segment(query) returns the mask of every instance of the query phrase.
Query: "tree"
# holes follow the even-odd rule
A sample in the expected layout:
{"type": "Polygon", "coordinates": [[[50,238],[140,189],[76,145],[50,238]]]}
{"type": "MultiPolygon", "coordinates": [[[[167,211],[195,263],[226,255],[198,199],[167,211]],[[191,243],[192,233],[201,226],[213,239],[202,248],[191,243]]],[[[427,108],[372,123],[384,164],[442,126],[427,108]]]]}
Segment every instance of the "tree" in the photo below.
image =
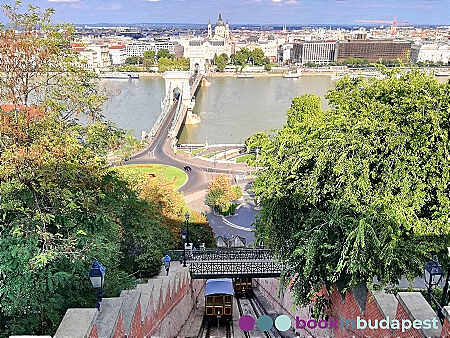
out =
{"type": "Polygon", "coordinates": [[[168,49],[159,49],[156,55],[157,59],[165,58],[169,59],[173,58],[172,54],[170,53],[168,49]]]}
{"type": "Polygon", "coordinates": [[[228,63],[229,58],[227,54],[225,53],[224,53],[220,54],[220,55],[226,64],[228,63]]]}
{"type": "Polygon", "coordinates": [[[21,6],[18,0],[14,6],[2,6],[11,23],[0,29],[0,65],[2,74],[0,86],[2,101],[9,104],[0,108],[0,333],[2,337],[12,334],[50,334],[55,331],[67,308],[92,306],[96,302],[86,275],[95,256],[107,267],[108,275],[105,285],[105,296],[117,296],[122,289],[134,286],[133,277],[127,272],[137,272],[128,263],[136,260],[136,267],[148,276],[154,273],[161,264],[161,251],[168,246],[168,230],[159,223],[159,217],[148,218],[153,208],[138,196],[129,183],[108,167],[105,158],[106,152],[123,141],[124,133],[102,119],[100,108],[105,98],[99,95],[95,74],[82,69],[83,61],[70,47],[75,31],[72,25],[52,25],[50,19],[53,10],[40,11],[37,7],[29,6],[28,11],[20,14],[21,6]],[[77,114],[86,115],[89,119],[88,126],[78,125],[77,114]],[[135,250],[131,252],[123,250],[132,236],[135,250]]]}
{"type": "Polygon", "coordinates": [[[218,71],[221,72],[223,71],[226,66],[226,64],[225,60],[224,60],[222,55],[217,56],[216,54],[214,57],[214,62],[218,71]]]}
{"type": "Polygon", "coordinates": [[[70,48],[70,44],[74,37],[75,31],[73,25],[52,25],[50,20],[53,10],[49,9],[39,13],[39,8],[30,5],[27,13],[19,14],[20,1],[17,1],[14,6],[2,5],[4,12],[9,21],[6,29],[0,29],[0,72],[5,75],[0,78],[0,95],[3,103],[13,104],[17,107],[38,106],[41,112],[51,112],[59,114],[60,119],[73,120],[79,115],[85,115],[94,120],[100,118],[100,107],[105,98],[97,94],[96,84],[92,80],[96,75],[76,65],[84,65],[85,61],[74,51],[70,48]],[[40,32],[39,36],[35,33],[38,28],[40,32]]]}
{"type": "Polygon", "coordinates": [[[210,181],[208,189],[208,193],[205,200],[205,203],[213,208],[218,210],[222,212],[223,211],[228,209],[230,205],[230,201],[237,199],[243,196],[240,187],[236,188],[231,186],[231,182],[228,178],[226,174],[218,174],[214,179],[210,181]]]}
{"type": "Polygon", "coordinates": [[[130,56],[132,57],[127,57],[125,60],[125,64],[130,65],[142,64],[143,62],[143,58],[139,56],[130,56]]]}
{"type": "Polygon", "coordinates": [[[255,194],[261,198],[264,205],[257,227],[259,239],[265,239],[279,254],[279,258],[288,263],[283,277],[285,281],[292,281],[297,305],[314,303],[318,311],[325,303],[315,292],[336,283],[345,289],[363,281],[372,287],[375,275],[382,284],[391,283],[395,285],[402,276],[410,278],[421,275],[424,263],[435,253],[445,265],[449,265],[446,249],[450,241],[447,211],[450,206],[448,192],[450,187],[449,140],[450,84],[440,84],[433,78],[416,69],[384,71],[388,76],[384,79],[341,79],[327,95],[331,110],[324,112],[320,106],[320,99],[310,95],[294,99],[285,125],[264,152],[266,166],[254,183],[255,194]]]}
{"type": "Polygon", "coordinates": [[[264,54],[263,50],[259,48],[255,48],[250,54],[250,55],[253,60],[253,64],[259,66],[263,65],[264,55],[264,54]]]}
{"type": "Polygon", "coordinates": [[[156,52],[152,50],[148,50],[144,52],[143,57],[144,60],[149,60],[153,62],[156,56],[156,52]]]}
{"type": "Polygon", "coordinates": [[[174,69],[174,60],[170,58],[163,57],[158,59],[158,70],[159,72],[163,72],[174,69]]]}

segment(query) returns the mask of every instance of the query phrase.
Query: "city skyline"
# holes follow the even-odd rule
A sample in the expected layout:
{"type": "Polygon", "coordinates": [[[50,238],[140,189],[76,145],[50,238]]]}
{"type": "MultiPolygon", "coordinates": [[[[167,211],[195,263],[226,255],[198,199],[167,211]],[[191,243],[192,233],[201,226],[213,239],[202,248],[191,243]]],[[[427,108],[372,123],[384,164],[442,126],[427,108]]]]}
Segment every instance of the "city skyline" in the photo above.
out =
{"type": "MultiPolygon", "coordinates": [[[[100,0],[27,0],[22,3],[24,7],[30,4],[44,8],[53,7],[55,11],[53,22],[68,22],[79,24],[109,23],[113,24],[124,23],[134,24],[139,23],[165,23],[206,24],[209,20],[214,25],[220,12],[223,19],[233,25],[245,24],[268,25],[289,25],[336,24],[361,26],[365,24],[355,20],[374,20],[393,21],[395,17],[399,21],[406,21],[410,25],[450,25],[450,0],[416,0],[412,1],[402,0],[397,1],[387,0],[366,1],[356,0],[213,0],[116,0],[109,1],[100,0]]],[[[8,0],[3,2],[12,6],[14,1],[8,0]]]]}

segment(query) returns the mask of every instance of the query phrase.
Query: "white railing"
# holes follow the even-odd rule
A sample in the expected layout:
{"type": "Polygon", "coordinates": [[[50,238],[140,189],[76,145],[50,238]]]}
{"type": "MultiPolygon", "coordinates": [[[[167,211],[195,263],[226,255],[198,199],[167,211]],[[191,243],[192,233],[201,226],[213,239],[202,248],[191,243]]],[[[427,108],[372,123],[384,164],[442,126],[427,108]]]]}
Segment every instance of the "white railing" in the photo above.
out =
{"type": "Polygon", "coordinates": [[[152,129],[149,134],[150,135],[150,139],[154,139],[153,138],[159,129],[160,127],[171,107],[170,101],[170,97],[169,93],[167,93],[165,98],[162,100],[161,105],[161,112],[158,117],[152,129]]]}
{"type": "Polygon", "coordinates": [[[182,102],[182,97],[180,94],[180,97],[178,101],[176,110],[172,123],[171,127],[169,131],[169,136],[174,137],[176,136],[175,131],[177,125],[181,114],[184,108],[184,106],[182,102]]]}

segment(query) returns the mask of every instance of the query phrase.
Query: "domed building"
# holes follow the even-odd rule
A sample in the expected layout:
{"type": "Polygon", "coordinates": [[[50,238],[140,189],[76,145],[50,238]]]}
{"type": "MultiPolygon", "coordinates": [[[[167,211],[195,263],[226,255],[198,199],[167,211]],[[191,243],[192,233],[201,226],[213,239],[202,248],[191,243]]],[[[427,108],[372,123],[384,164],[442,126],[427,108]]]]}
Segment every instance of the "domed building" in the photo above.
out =
{"type": "Polygon", "coordinates": [[[214,30],[214,38],[212,35],[212,28],[211,23],[209,20],[208,27],[208,38],[213,38],[217,40],[221,39],[226,40],[230,39],[229,38],[229,29],[228,20],[225,24],[222,18],[221,13],[219,13],[219,17],[216,23],[214,30]]]}
{"type": "Polygon", "coordinates": [[[192,38],[186,41],[184,45],[184,56],[190,59],[191,69],[197,69],[200,71],[204,71],[213,65],[215,55],[225,54],[230,57],[232,50],[232,46],[230,42],[230,34],[228,20],[225,24],[220,13],[214,28],[214,36],[211,21],[208,22],[207,37],[192,38]]]}

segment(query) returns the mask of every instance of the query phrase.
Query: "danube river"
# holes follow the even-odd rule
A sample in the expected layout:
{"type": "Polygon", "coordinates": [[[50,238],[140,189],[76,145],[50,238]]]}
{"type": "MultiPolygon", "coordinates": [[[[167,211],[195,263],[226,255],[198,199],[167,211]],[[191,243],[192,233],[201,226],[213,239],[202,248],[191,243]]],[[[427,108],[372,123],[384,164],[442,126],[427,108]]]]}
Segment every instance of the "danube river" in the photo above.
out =
{"type": "MultiPolygon", "coordinates": [[[[212,143],[241,143],[255,132],[281,128],[286,121],[286,113],[293,98],[305,94],[312,94],[323,97],[323,106],[326,110],[325,94],[332,86],[331,76],[304,76],[297,79],[293,79],[278,77],[258,77],[252,78],[218,77],[208,78],[212,85],[208,87],[201,87],[198,92],[193,112],[199,115],[202,120],[201,124],[182,127],[179,143],[212,143]]],[[[165,90],[164,79],[160,76],[142,77],[138,80],[101,80],[101,86],[109,98],[108,102],[104,106],[104,114],[106,118],[116,123],[118,127],[126,129],[133,129],[136,137],[140,139],[142,130],[150,131],[161,110],[160,106],[165,90]]]]}

